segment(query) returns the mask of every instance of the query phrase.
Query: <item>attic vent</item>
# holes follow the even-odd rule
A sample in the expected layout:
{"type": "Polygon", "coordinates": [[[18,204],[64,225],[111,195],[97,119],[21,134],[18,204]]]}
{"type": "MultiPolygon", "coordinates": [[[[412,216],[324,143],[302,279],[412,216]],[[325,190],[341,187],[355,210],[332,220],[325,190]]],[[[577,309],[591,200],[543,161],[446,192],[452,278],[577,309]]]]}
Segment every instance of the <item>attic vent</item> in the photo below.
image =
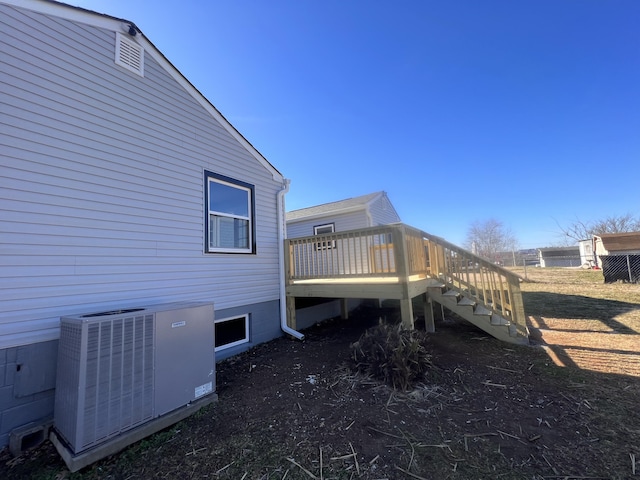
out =
{"type": "Polygon", "coordinates": [[[141,76],[144,76],[144,49],[134,41],[121,34],[120,32],[116,32],[116,42],[115,63],[141,76]]]}

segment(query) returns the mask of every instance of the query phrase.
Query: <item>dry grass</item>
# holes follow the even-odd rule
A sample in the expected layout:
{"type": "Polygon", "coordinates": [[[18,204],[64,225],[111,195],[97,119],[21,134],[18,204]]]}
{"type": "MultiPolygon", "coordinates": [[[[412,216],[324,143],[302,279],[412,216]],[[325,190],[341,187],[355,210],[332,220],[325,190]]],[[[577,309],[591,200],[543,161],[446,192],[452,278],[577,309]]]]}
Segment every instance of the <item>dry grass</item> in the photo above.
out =
{"type": "MultiPolygon", "coordinates": [[[[632,375],[640,377],[640,285],[625,283],[604,284],[601,271],[593,270],[553,268],[528,268],[526,274],[529,281],[521,284],[526,311],[529,316],[529,325],[535,338],[547,345],[547,351],[557,365],[573,365],[586,370],[632,375]]],[[[524,277],[524,270],[520,269],[515,271],[524,277]]]]}

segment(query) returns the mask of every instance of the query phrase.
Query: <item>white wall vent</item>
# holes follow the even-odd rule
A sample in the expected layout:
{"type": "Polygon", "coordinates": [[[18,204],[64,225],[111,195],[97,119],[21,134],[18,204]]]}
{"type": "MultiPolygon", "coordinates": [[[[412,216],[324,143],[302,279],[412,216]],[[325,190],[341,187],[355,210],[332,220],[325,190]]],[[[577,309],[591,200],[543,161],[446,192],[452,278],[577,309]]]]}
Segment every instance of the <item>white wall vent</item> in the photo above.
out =
{"type": "Polygon", "coordinates": [[[73,454],[77,454],[102,443],[214,392],[215,388],[214,325],[213,304],[193,303],[189,304],[174,304],[73,316],[61,317],[61,333],[59,342],[54,414],[54,427],[57,434],[62,437],[73,454]]]}
{"type": "Polygon", "coordinates": [[[116,40],[115,63],[141,76],[144,76],[144,51],[143,47],[130,38],[120,32],[116,32],[116,40]]]}

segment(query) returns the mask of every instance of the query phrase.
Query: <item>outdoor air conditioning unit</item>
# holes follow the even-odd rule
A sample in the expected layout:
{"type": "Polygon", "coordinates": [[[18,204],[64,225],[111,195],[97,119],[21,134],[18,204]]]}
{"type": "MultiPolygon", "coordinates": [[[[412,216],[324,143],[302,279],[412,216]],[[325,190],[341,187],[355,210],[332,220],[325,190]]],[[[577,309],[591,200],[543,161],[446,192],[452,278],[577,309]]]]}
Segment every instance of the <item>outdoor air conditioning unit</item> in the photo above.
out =
{"type": "Polygon", "coordinates": [[[136,430],[140,427],[208,395],[215,396],[214,311],[212,304],[192,303],[188,304],[174,304],[62,317],[58,359],[54,420],[54,433],[69,457],[96,448],[103,443],[136,430]]]}

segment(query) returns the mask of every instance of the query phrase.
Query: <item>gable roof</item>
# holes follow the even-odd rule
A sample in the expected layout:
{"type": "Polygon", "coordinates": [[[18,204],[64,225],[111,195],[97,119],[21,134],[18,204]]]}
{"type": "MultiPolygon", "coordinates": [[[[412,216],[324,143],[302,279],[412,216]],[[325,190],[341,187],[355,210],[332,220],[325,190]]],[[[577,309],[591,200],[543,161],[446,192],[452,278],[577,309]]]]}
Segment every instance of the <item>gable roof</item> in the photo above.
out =
{"type": "Polygon", "coordinates": [[[594,235],[595,238],[600,238],[604,247],[608,251],[615,251],[636,250],[640,250],[640,232],[627,232],[623,233],[605,234],[598,235],[594,235]]]}
{"type": "Polygon", "coordinates": [[[286,213],[286,221],[292,221],[340,213],[347,213],[352,211],[363,210],[369,205],[382,196],[386,196],[385,191],[380,191],[360,196],[323,204],[314,206],[291,211],[286,213]]]}
{"type": "Polygon", "coordinates": [[[162,53],[143,33],[132,21],[100,13],[80,7],[70,5],[53,0],[0,0],[0,3],[45,14],[54,16],[96,27],[117,32],[135,30],[135,35],[131,38],[142,46],[149,55],[178,83],[235,139],[271,174],[274,180],[284,182],[284,177],[216,108],[162,53]]]}

